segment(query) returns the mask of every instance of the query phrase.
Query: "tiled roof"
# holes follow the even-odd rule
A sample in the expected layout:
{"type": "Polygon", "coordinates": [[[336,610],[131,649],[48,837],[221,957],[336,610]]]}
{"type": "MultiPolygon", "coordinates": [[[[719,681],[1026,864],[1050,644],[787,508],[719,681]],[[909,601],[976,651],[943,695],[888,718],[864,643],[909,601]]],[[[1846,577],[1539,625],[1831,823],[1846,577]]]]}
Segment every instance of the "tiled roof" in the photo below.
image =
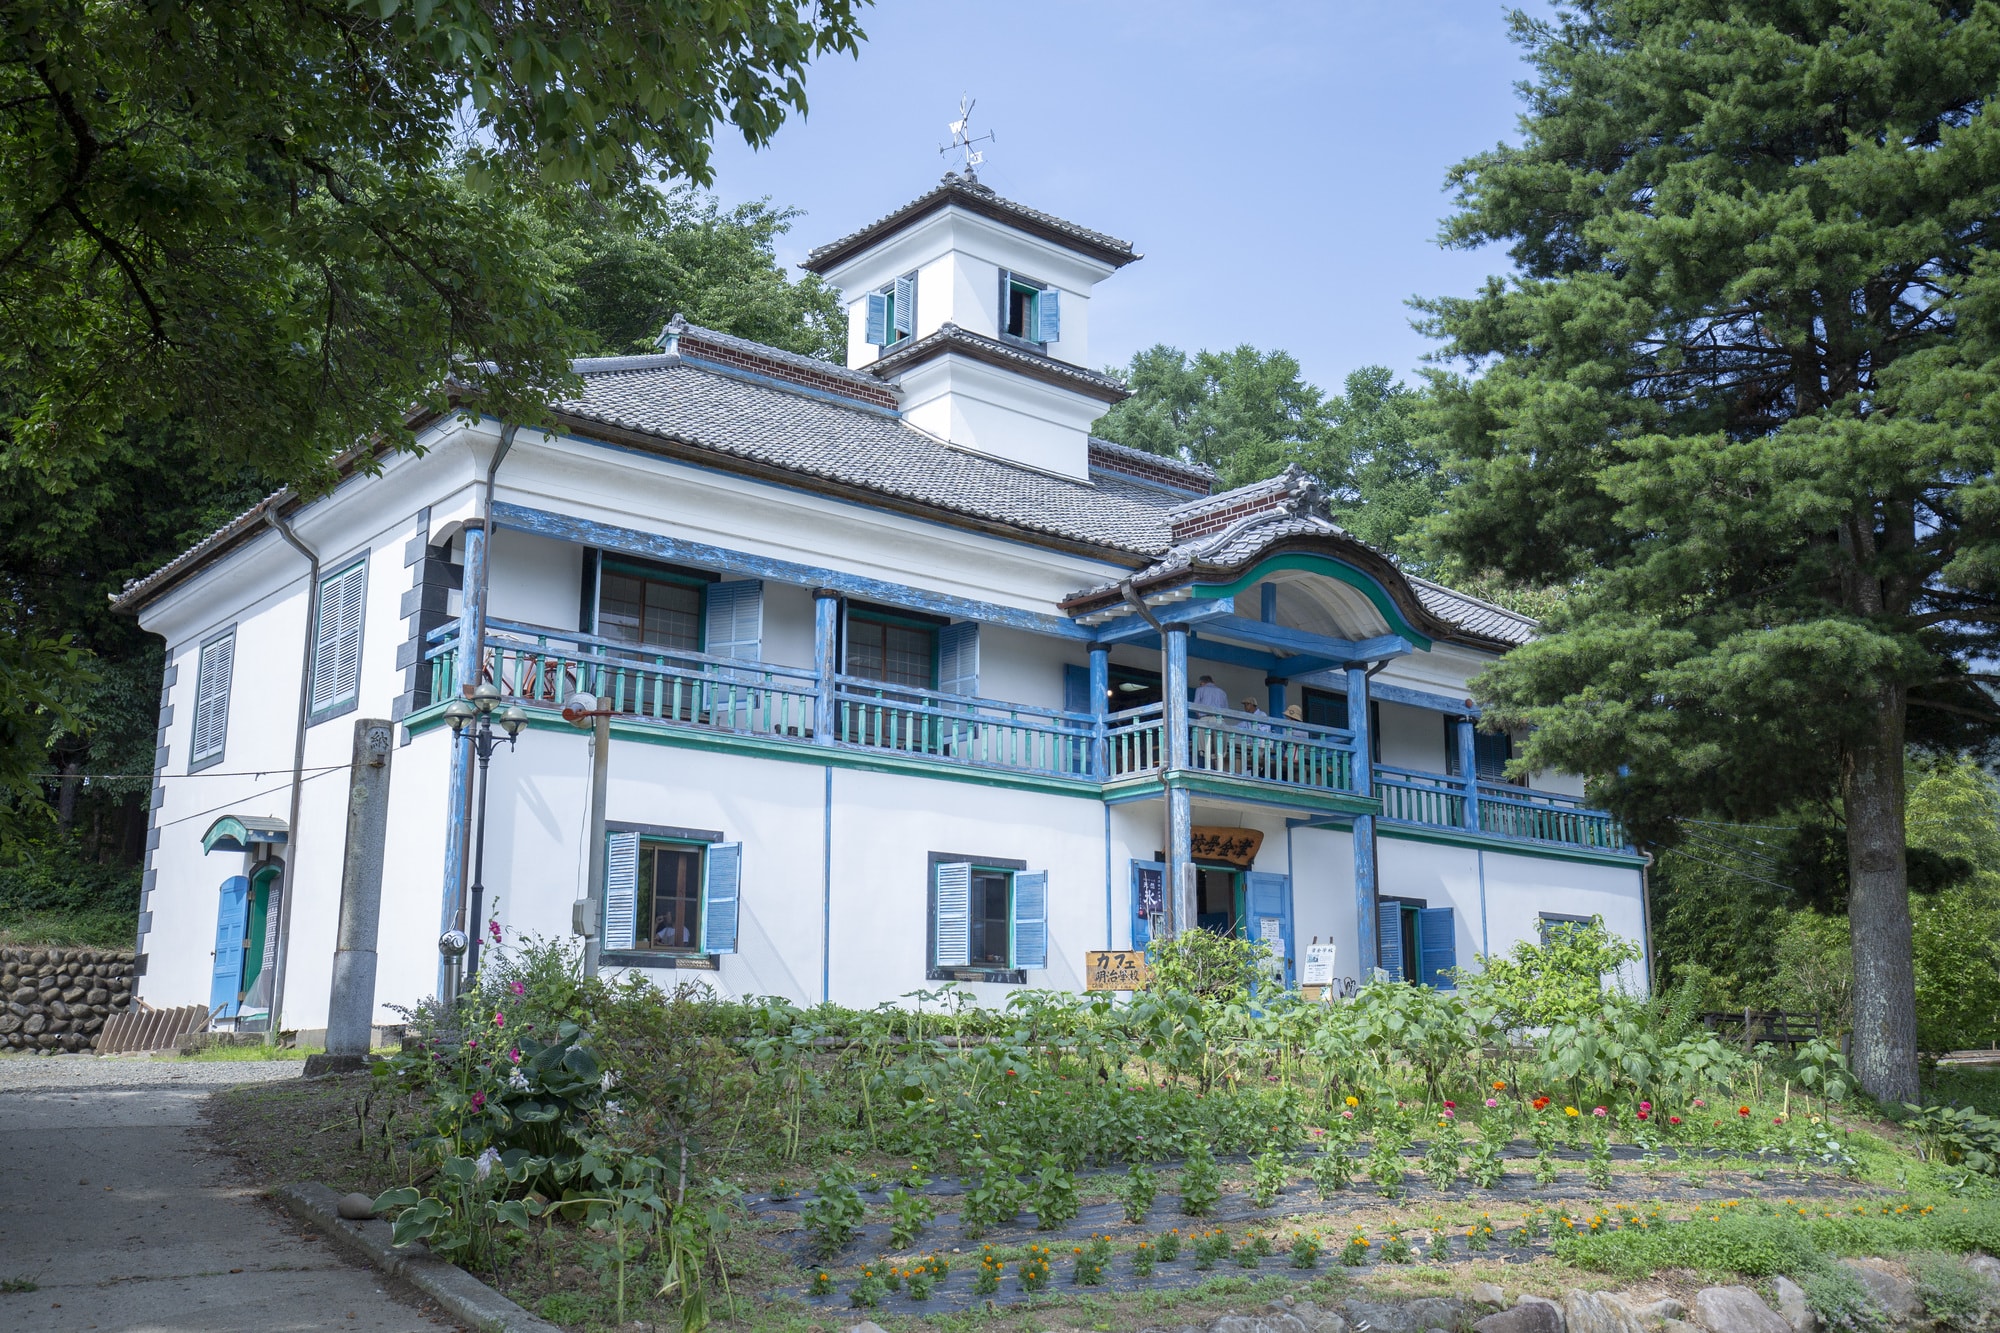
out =
{"type": "Polygon", "coordinates": [[[927,336],[895,347],[867,366],[868,372],[887,380],[903,370],[941,355],[956,353],[1061,386],[1107,402],[1116,403],[1132,395],[1126,384],[1114,377],[1052,358],[1045,354],[967,330],[949,321],[927,336]]]}
{"type": "Polygon", "coordinates": [[[1524,644],[1534,637],[1538,622],[1529,617],[1419,577],[1408,576],[1408,580],[1425,606],[1438,615],[1472,634],[1516,646],[1524,644]]]}
{"type": "Polygon", "coordinates": [[[557,411],[579,424],[596,422],[701,448],[1035,532],[1141,555],[1159,554],[1169,545],[1165,513],[1175,498],[1156,485],[1112,472],[1097,473],[1090,482],[1062,477],[950,445],[893,417],[662,359],[628,369],[583,368],[585,391],[582,397],[557,404],[557,411]]]}
{"type": "Polygon", "coordinates": [[[973,177],[950,173],[933,189],[899,209],[835,241],[810,250],[802,268],[821,274],[888,234],[928,214],[953,204],[1076,250],[1118,268],[1142,257],[1129,242],[1079,225],[1001,197],[973,177]]]}

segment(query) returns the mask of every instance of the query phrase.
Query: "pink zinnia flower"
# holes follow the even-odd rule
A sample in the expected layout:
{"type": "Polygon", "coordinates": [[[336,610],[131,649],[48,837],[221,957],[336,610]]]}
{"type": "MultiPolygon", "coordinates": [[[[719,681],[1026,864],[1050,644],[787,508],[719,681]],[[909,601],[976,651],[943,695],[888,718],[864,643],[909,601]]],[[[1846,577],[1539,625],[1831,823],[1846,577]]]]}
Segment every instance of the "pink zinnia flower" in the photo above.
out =
{"type": "Polygon", "coordinates": [[[1497,1099],[1488,1097],[1485,1101],[1485,1106],[1489,1109],[1495,1109],[1499,1104],[1497,1099]]]}
{"type": "Polygon", "coordinates": [[[1354,1119],[1354,1112],[1350,1109],[1346,1109],[1341,1112],[1342,1119],[1354,1119]]]}
{"type": "Polygon", "coordinates": [[[1598,1106],[1593,1109],[1593,1115],[1596,1117],[1605,1117],[1608,1113],[1606,1108],[1602,1106],[1598,1106]]]}
{"type": "Polygon", "coordinates": [[[474,1112],[478,1112],[482,1110],[486,1099],[484,1092],[476,1092],[472,1095],[471,1102],[471,1107],[474,1112]]]}
{"type": "Polygon", "coordinates": [[[517,1047],[510,1051],[510,1061],[517,1064],[521,1061],[521,1054],[517,1047]]]}
{"type": "Polygon", "coordinates": [[[514,996],[519,997],[525,994],[525,984],[517,980],[510,983],[509,989],[514,996]]]}
{"type": "Polygon", "coordinates": [[[1652,1108],[1652,1102],[1643,1100],[1639,1104],[1639,1110],[1642,1112],[1649,1112],[1652,1108]]]}
{"type": "Polygon", "coordinates": [[[1455,1109],[1448,1103],[1442,1113],[1442,1118],[1448,1120],[1455,1117],[1455,1109]]]}
{"type": "Polygon", "coordinates": [[[1704,1108],[1706,1105],[1705,1100],[1698,1098],[1692,1100],[1691,1105],[1696,1108],[1704,1108]]]}
{"type": "Polygon", "coordinates": [[[504,1012],[496,1010],[492,1020],[494,1027],[505,1027],[505,1019],[504,1012]]]}

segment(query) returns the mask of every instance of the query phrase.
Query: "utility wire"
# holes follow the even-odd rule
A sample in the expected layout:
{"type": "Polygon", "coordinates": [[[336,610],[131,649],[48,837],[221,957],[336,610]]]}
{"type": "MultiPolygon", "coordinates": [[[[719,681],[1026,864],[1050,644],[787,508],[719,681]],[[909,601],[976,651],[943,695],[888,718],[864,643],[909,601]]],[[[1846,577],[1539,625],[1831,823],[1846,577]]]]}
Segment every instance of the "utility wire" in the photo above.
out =
{"type": "Polygon", "coordinates": [[[1793,886],[1751,874],[1738,868],[1715,862],[1696,856],[1680,847],[1666,848],[1668,854],[1677,855],[1698,863],[1750,881],[1783,890],[1789,893],[1794,891],[1793,886]]]}
{"type": "MultiPolygon", "coordinates": [[[[260,791],[243,794],[210,809],[183,816],[157,825],[156,828],[162,829],[223,810],[260,796],[288,790],[291,785],[289,781],[278,786],[260,791]]],[[[327,768],[302,780],[310,781],[336,770],[327,768]]],[[[341,765],[340,769],[346,769],[348,765],[341,765]]]]}
{"type": "MultiPolygon", "coordinates": [[[[172,774],[164,773],[53,773],[34,775],[37,780],[53,782],[71,778],[98,780],[156,780],[223,777],[245,777],[262,778],[286,769],[248,771],[224,771],[206,770],[189,773],[172,774]]],[[[315,766],[304,771],[314,775],[340,768],[348,768],[349,764],[315,766]]]]}

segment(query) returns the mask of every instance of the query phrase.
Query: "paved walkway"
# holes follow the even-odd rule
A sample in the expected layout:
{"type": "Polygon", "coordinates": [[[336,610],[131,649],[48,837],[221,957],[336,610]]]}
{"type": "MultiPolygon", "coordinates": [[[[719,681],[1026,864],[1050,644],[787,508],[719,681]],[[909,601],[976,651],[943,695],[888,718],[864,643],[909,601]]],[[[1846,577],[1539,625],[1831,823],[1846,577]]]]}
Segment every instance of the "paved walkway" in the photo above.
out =
{"type": "Polygon", "coordinates": [[[201,1100],[219,1086],[298,1075],[297,1061],[188,1063],[84,1056],[0,1057],[0,1282],[26,1278],[37,1290],[0,1293],[0,1328],[10,1331],[131,1330],[273,1331],[342,1329],[389,1333],[433,1333],[458,1327],[385,1285],[376,1271],[355,1264],[260,1200],[232,1160],[209,1149],[198,1130],[201,1100]]]}

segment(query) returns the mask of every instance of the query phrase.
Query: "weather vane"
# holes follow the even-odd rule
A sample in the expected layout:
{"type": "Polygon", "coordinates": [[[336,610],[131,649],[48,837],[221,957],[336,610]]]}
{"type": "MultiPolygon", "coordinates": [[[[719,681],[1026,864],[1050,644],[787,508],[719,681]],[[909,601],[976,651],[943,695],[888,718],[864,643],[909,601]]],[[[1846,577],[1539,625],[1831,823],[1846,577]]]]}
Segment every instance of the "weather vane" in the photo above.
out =
{"type": "Polygon", "coordinates": [[[952,137],[949,144],[940,146],[940,154],[948,157],[955,153],[961,155],[960,166],[966,178],[976,180],[976,168],[984,161],[984,153],[972,147],[975,143],[995,141],[996,136],[991,132],[975,136],[970,133],[969,122],[976,101],[962,94],[957,119],[949,123],[948,129],[952,137]]]}

